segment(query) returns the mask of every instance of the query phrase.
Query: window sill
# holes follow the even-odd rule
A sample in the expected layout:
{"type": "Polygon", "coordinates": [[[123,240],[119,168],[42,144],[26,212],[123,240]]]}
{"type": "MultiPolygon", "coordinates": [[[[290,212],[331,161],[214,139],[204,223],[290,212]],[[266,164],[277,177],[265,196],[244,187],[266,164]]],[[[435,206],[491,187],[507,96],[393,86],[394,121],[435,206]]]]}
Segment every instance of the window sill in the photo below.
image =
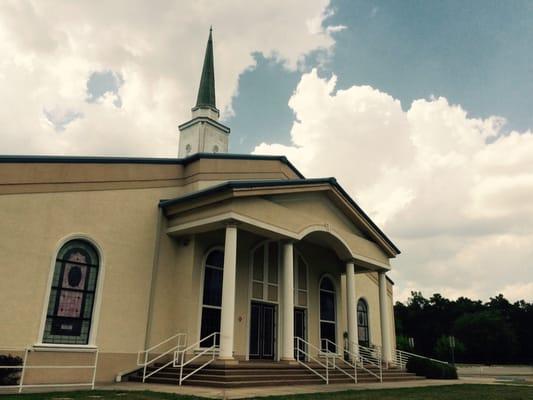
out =
{"type": "Polygon", "coordinates": [[[96,352],[98,349],[98,347],[93,345],[77,345],[57,344],[41,343],[37,343],[32,346],[30,350],[38,352],[40,351],[57,352],[96,352]]]}

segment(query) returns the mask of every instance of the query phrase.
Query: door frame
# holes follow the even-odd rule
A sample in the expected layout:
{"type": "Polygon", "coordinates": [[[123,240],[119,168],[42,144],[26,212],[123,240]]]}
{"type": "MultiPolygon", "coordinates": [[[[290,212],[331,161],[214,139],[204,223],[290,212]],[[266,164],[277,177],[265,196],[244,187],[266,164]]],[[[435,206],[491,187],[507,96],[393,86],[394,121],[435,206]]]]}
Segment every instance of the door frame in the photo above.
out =
{"type": "MultiPolygon", "coordinates": [[[[275,336],[274,338],[276,342],[274,348],[275,352],[274,361],[280,361],[281,347],[281,342],[279,339],[281,336],[281,314],[280,310],[281,304],[280,300],[282,288],[281,277],[281,251],[278,249],[278,259],[277,263],[278,269],[278,301],[273,301],[253,298],[252,294],[253,276],[253,256],[255,251],[260,247],[272,242],[277,242],[280,247],[280,240],[267,239],[263,239],[253,246],[251,248],[248,252],[249,257],[248,266],[248,285],[247,316],[245,319],[246,337],[245,360],[250,361],[250,350],[251,314],[251,306],[252,302],[256,302],[268,304],[275,306],[276,311],[276,315],[275,319],[276,323],[275,336]]],[[[265,250],[264,256],[265,264],[267,255],[265,250]]],[[[263,272],[266,274],[267,267],[263,272]]]]}

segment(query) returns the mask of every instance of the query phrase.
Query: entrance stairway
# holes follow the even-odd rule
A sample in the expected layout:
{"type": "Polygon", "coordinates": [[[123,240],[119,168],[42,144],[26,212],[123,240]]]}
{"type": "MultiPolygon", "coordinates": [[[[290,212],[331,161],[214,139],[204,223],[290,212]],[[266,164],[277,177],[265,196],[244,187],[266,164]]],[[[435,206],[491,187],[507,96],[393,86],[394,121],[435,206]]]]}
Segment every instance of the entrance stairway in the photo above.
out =
{"type": "MultiPolygon", "coordinates": [[[[300,364],[295,365],[275,362],[242,361],[234,365],[217,365],[217,363],[210,364],[187,379],[182,383],[186,385],[205,386],[227,388],[269,386],[316,384],[325,384],[324,380],[300,364]]],[[[149,383],[158,383],[178,385],[179,381],[180,368],[168,366],[145,379],[149,383]]],[[[386,382],[425,379],[404,371],[398,368],[383,369],[383,381],[386,382]]],[[[337,369],[329,369],[329,383],[355,383],[352,379],[337,369]]],[[[365,383],[380,382],[377,378],[364,369],[358,368],[357,373],[357,383],[365,383]]],[[[129,381],[142,382],[142,369],[131,374],[127,377],[129,381]]],[[[197,368],[199,366],[192,364],[184,367],[183,374],[185,375],[197,368]]],[[[152,372],[164,365],[155,364],[148,368],[146,372],[152,372]]],[[[379,374],[379,368],[368,365],[367,369],[379,374]]],[[[322,373],[318,364],[307,364],[322,373]]]]}

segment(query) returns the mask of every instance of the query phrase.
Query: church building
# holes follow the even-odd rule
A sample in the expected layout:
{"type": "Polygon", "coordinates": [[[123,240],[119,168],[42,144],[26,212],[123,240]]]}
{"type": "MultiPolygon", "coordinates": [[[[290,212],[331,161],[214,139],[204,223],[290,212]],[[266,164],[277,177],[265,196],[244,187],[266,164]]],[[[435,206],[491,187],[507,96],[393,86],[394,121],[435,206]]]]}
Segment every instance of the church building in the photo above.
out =
{"type": "Polygon", "coordinates": [[[282,382],[284,373],[292,367],[328,384],[337,365],[354,363],[355,373],[347,367],[345,377],[367,369],[377,380],[396,358],[392,281],[387,278],[391,259],[401,253],[397,247],[332,177],[306,179],[286,157],[227,153],[231,130],[220,121],[216,101],[212,36],[210,32],[196,101],[190,120],[179,126],[179,145],[176,158],[53,156],[0,156],[0,305],[0,355],[19,357],[19,372],[12,387],[85,386],[122,380],[171,381],[177,384],[198,383],[213,384],[206,378],[209,368],[240,369],[255,364],[280,369],[271,381],[282,382]]]}

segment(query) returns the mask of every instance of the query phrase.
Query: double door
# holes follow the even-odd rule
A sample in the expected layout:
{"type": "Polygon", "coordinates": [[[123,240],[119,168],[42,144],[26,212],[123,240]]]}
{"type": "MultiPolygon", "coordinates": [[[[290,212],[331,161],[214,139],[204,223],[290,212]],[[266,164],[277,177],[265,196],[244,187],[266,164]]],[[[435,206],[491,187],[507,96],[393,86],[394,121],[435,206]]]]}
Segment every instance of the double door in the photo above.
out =
{"type": "Polygon", "coordinates": [[[250,359],[257,359],[274,360],[275,355],[276,323],[276,306],[272,304],[257,302],[252,302],[251,305],[250,336],[250,344],[249,355],[250,359]]]}
{"type": "MultiPolygon", "coordinates": [[[[275,356],[276,336],[276,305],[259,302],[251,302],[251,309],[250,332],[250,344],[249,355],[250,359],[255,359],[274,360],[275,356]]],[[[301,308],[294,308],[294,336],[306,340],[306,310],[301,308]]],[[[306,345],[302,342],[298,340],[297,344],[303,352],[299,351],[295,348],[295,357],[305,361],[305,354],[302,353],[307,351],[306,345]]]]}

